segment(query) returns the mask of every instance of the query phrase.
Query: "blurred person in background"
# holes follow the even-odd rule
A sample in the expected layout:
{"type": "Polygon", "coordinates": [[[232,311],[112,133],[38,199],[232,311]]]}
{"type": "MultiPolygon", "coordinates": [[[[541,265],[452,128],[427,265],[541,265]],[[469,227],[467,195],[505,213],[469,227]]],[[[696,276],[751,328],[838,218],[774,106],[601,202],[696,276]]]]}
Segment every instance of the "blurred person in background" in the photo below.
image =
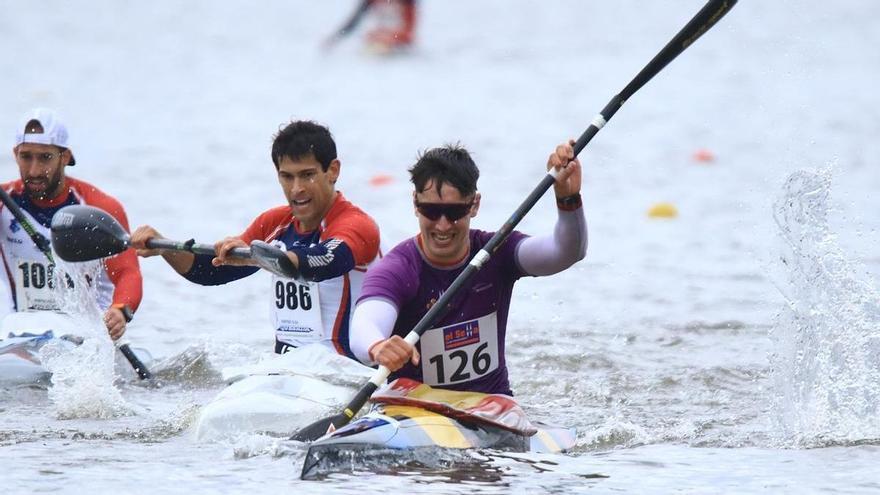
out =
{"type": "Polygon", "coordinates": [[[369,52],[380,54],[389,54],[402,51],[412,46],[415,40],[415,32],[417,17],[416,0],[362,0],[346,22],[332,35],[324,43],[325,48],[330,48],[343,38],[353,32],[366,17],[370,17],[373,21],[374,26],[368,30],[365,36],[365,45],[369,52]]]}

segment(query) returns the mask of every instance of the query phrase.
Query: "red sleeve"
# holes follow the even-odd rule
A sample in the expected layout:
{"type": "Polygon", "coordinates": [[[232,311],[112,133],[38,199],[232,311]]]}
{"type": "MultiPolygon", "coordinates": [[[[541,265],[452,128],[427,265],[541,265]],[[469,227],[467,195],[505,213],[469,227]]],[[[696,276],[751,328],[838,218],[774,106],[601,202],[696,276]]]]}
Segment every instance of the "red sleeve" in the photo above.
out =
{"type": "MultiPolygon", "coordinates": [[[[138,260],[135,250],[130,248],[119,254],[105,260],[105,265],[108,276],[114,285],[113,305],[127,305],[132,311],[136,311],[142,299],[143,291],[143,282],[138,260]]],[[[123,227],[126,231],[130,232],[129,224],[124,209],[118,200],[82,182],[80,191],[86,203],[104,210],[111,214],[123,227]]]]}
{"type": "Polygon", "coordinates": [[[329,225],[322,235],[322,239],[334,238],[342,240],[349,248],[353,254],[356,266],[368,264],[375,259],[378,253],[380,241],[380,236],[378,227],[372,218],[360,210],[352,209],[341,214],[329,225]]]}
{"type": "Polygon", "coordinates": [[[254,240],[268,241],[277,237],[280,232],[289,226],[292,220],[292,214],[289,206],[279,206],[263,213],[256,218],[239,237],[246,243],[249,244],[254,240]]]}
{"type": "MultiPolygon", "coordinates": [[[[375,259],[378,253],[380,241],[379,228],[370,216],[355,207],[350,207],[333,216],[326,229],[322,234],[322,239],[337,238],[345,242],[353,254],[356,265],[364,265],[375,259]]],[[[277,238],[282,231],[290,226],[293,219],[290,207],[285,205],[271,209],[258,216],[239,237],[247,244],[256,239],[267,241],[277,238]]]]}

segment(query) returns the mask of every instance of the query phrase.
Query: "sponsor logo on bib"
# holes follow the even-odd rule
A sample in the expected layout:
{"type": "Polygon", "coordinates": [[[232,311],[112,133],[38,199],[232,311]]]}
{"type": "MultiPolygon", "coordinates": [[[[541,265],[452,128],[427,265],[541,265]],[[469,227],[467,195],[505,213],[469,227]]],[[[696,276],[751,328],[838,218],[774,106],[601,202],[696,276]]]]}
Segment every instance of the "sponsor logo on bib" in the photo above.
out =
{"type": "Polygon", "coordinates": [[[447,351],[476,343],[480,341],[480,328],[478,319],[443,328],[444,348],[447,351]]]}

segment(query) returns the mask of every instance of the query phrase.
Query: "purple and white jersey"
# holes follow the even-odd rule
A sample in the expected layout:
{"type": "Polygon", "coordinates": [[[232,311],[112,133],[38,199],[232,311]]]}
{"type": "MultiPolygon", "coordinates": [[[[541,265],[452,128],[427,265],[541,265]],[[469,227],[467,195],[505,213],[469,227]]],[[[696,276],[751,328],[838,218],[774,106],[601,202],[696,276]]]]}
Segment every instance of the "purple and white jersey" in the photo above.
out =
{"type": "MultiPolygon", "coordinates": [[[[440,388],[512,395],[508,379],[505,356],[506,327],[513,286],[524,273],[516,261],[516,247],[527,236],[514,231],[453,300],[444,316],[423,334],[417,346],[421,355],[419,367],[409,363],[392,375],[392,379],[406,377],[440,388]]],[[[363,283],[360,301],[372,298],[385,299],[398,308],[399,313],[392,334],[403,337],[412,329],[464,269],[472,257],[489,241],[493,233],[471,229],[470,234],[470,256],[460,264],[449,267],[438,267],[427,262],[420,251],[417,238],[411,238],[399,244],[368,272],[363,283]]]]}

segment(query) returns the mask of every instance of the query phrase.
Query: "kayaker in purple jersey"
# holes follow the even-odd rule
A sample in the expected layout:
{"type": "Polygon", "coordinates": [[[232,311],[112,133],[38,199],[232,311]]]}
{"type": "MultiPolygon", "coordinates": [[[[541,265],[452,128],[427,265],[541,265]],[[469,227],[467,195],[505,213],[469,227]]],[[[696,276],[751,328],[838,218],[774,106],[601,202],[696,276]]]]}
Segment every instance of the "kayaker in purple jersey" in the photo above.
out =
{"type": "Polygon", "coordinates": [[[420,234],[399,244],[367,273],[352,321],[351,350],[364,363],[386,365],[393,373],[391,378],[408,377],[438,388],[512,395],[505,357],[506,327],[513,285],[521,276],[540,276],[556,274],[585,257],[587,242],[587,229],[581,201],[581,166],[574,156],[571,142],[558,145],[546,165],[560,170],[555,187],[558,216],[552,234],[532,238],[515,230],[451,303],[451,308],[442,319],[425,332],[414,349],[403,339],[494,233],[471,229],[469,225],[480,209],[480,194],[477,190],[478,169],[467,151],[458,145],[428,150],[409,171],[414,185],[413,202],[420,229],[420,234]]]}

